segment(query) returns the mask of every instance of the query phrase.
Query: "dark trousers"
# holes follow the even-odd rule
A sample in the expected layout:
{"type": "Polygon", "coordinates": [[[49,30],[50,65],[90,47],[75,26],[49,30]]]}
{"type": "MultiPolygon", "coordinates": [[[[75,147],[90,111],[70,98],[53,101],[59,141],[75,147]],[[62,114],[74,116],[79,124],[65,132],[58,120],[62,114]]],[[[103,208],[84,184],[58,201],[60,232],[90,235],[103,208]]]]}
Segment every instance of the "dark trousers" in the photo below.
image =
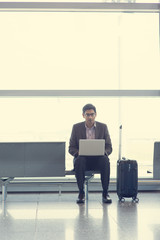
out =
{"type": "Polygon", "coordinates": [[[85,171],[90,170],[95,170],[100,171],[101,177],[101,181],[104,195],[105,194],[107,194],[108,190],[109,183],[110,177],[110,164],[108,156],[104,155],[105,156],[88,156],[90,157],[79,156],[76,158],[74,160],[75,175],[77,180],[77,184],[79,189],[79,192],[84,193],[84,187],[85,175],[85,171]]]}

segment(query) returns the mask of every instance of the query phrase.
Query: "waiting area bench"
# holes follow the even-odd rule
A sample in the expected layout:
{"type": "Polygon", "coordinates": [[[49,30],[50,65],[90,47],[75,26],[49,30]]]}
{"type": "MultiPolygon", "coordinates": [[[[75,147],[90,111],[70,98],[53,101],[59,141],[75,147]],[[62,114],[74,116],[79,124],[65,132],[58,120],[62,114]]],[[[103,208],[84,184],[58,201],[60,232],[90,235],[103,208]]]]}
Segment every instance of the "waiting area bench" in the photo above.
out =
{"type": "MultiPolygon", "coordinates": [[[[7,196],[7,188],[8,184],[12,182],[16,178],[39,177],[43,178],[44,177],[64,177],[68,175],[75,175],[74,170],[68,171],[65,170],[65,142],[17,142],[13,143],[9,142],[4,143],[0,143],[0,183],[2,187],[2,200],[5,201],[7,196]]],[[[88,200],[88,185],[95,173],[96,174],[100,172],[96,171],[86,171],[85,176],[85,190],[86,200],[88,200]]]]}

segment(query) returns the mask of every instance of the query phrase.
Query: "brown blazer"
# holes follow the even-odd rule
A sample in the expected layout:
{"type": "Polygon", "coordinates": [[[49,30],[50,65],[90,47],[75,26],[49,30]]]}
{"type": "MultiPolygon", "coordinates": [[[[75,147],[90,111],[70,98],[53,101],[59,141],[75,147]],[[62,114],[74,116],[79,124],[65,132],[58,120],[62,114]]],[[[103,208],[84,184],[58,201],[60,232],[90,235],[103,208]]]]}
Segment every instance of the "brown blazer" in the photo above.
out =
{"type": "MultiPolygon", "coordinates": [[[[86,133],[85,122],[79,122],[81,123],[74,124],[72,130],[71,136],[70,138],[69,149],[69,153],[73,156],[77,156],[79,149],[79,140],[82,139],[86,139],[86,133]]],[[[112,150],[112,145],[110,137],[108,130],[107,125],[96,121],[95,138],[98,139],[105,139],[105,151],[107,155],[111,154],[112,150]]]]}

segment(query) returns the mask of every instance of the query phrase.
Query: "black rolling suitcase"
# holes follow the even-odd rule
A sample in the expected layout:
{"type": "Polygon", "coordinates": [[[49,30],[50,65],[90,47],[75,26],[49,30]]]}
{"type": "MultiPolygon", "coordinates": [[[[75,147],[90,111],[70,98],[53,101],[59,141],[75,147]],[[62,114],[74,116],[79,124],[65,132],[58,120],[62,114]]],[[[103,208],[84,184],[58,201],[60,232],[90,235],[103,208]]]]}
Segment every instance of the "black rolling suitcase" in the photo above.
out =
{"type": "Polygon", "coordinates": [[[121,159],[121,136],[122,126],[120,126],[120,134],[119,155],[119,159],[117,162],[117,194],[119,198],[120,201],[125,201],[125,198],[132,198],[133,201],[137,202],[140,200],[137,198],[138,190],[138,165],[136,160],[121,159]]]}

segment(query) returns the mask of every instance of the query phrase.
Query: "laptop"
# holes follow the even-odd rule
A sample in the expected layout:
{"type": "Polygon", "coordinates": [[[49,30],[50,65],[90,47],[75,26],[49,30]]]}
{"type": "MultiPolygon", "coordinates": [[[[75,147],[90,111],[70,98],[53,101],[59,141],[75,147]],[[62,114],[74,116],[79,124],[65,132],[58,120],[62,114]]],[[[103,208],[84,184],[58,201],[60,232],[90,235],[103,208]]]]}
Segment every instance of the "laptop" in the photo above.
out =
{"type": "Polygon", "coordinates": [[[79,142],[79,155],[82,156],[103,156],[105,152],[105,140],[103,139],[80,139],[79,142]]]}

